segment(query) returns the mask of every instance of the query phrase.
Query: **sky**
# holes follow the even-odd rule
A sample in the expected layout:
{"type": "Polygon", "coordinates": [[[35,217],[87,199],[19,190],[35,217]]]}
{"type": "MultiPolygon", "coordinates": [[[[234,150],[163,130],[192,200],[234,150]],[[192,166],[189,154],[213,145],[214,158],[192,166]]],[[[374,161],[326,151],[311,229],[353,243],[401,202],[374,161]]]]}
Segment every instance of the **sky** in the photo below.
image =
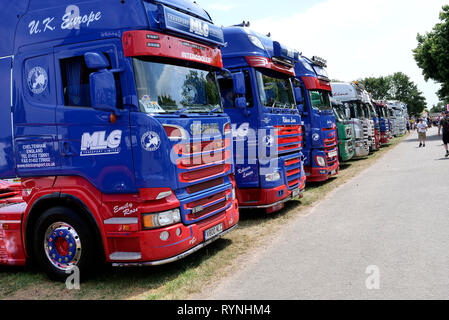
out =
{"type": "Polygon", "coordinates": [[[434,25],[439,22],[439,13],[443,5],[448,3],[447,0],[304,0],[277,0],[273,1],[261,0],[195,0],[198,4],[207,10],[217,25],[228,26],[250,20],[252,29],[263,34],[271,33],[273,39],[298,50],[308,57],[319,56],[328,61],[328,70],[330,78],[345,81],[351,81],[367,77],[387,76],[399,71],[407,74],[425,96],[429,107],[440,102],[436,94],[440,86],[430,80],[426,82],[413,57],[412,50],[417,47],[416,35],[431,31],[434,25]]]}

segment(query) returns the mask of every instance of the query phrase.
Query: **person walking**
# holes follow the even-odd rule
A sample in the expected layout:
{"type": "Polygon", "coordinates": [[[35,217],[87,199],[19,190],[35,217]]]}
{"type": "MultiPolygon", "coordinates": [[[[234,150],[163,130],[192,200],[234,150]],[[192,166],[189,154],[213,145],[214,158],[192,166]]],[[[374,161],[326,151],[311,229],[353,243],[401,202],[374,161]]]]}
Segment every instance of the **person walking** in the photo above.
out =
{"type": "Polygon", "coordinates": [[[441,136],[441,130],[442,132],[443,143],[445,147],[446,153],[445,158],[449,157],[449,151],[448,147],[449,141],[449,111],[446,111],[445,115],[440,121],[440,123],[438,129],[438,135],[441,136]]]}
{"type": "Polygon", "coordinates": [[[426,133],[428,129],[428,126],[426,122],[421,118],[419,120],[418,126],[417,124],[418,138],[420,143],[419,148],[424,147],[425,147],[426,139],[427,138],[426,133]]]}

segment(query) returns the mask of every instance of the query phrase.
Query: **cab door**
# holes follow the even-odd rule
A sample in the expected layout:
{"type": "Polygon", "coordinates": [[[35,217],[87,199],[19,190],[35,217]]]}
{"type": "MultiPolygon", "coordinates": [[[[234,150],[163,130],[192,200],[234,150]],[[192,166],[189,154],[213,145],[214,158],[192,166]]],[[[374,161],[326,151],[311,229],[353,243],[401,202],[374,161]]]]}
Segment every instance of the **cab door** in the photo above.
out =
{"type": "Polygon", "coordinates": [[[0,96],[0,176],[3,178],[11,178],[15,176],[13,144],[11,116],[12,108],[12,69],[13,57],[6,57],[4,58],[0,58],[0,86],[2,93],[0,96]]]}
{"type": "MultiPolygon", "coordinates": [[[[92,52],[104,54],[110,62],[110,69],[124,69],[124,59],[121,49],[121,43],[119,39],[113,41],[100,41],[93,44],[63,46],[55,49],[55,59],[56,73],[58,80],[58,103],[56,109],[56,118],[58,133],[57,137],[61,160],[61,172],[65,175],[80,176],[86,179],[102,192],[107,194],[120,193],[136,193],[130,133],[129,111],[120,106],[118,114],[115,121],[111,121],[111,112],[94,109],[91,104],[90,89],[90,75],[98,70],[88,69],[84,57],[85,53],[92,52]]],[[[121,89],[125,87],[123,74],[119,72],[115,74],[119,105],[123,101],[121,89]]]]}
{"type": "Polygon", "coordinates": [[[242,72],[244,76],[244,88],[245,93],[243,96],[246,100],[246,108],[238,107],[235,102],[235,97],[232,93],[232,81],[226,80],[220,80],[220,86],[223,100],[224,110],[231,120],[231,125],[233,138],[235,169],[235,176],[237,184],[240,188],[259,188],[259,167],[257,155],[258,150],[257,148],[258,120],[259,114],[255,102],[255,97],[252,82],[254,78],[252,75],[253,70],[245,68],[232,70],[233,74],[242,72]],[[226,81],[230,83],[227,86],[226,81]]]}

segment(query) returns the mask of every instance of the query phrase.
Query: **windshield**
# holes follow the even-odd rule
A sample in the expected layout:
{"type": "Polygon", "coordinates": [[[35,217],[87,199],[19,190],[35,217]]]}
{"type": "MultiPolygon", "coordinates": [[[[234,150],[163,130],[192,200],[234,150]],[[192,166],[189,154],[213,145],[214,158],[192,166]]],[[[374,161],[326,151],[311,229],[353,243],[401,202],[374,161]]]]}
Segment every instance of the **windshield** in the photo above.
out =
{"type": "Polygon", "coordinates": [[[330,99],[330,93],[326,91],[316,90],[311,90],[309,91],[312,108],[319,110],[330,110],[333,108],[332,107],[330,99]]]}
{"type": "Polygon", "coordinates": [[[334,108],[334,113],[336,117],[339,122],[342,122],[346,120],[345,107],[342,105],[334,105],[333,110],[334,108]]]}
{"type": "Polygon", "coordinates": [[[287,108],[296,108],[293,90],[290,79],[288,78],[278,78],[271,75],[265,70],[261,71],[256,71],[256,76],[259,92],[260,98],[262,105],[266,107],[287,108]]]}
{"type": "Polygon", "coordinates": [[[358,102],[356,105],[356,117],[359,118],[367,118],[367,116],[365,112],[364,108],[361,102],[358,102]]]}
{"type": "Polygon", "coordinates": [[[397,117],[401,117],[402,115],[402,111],[400,110],[395,109],[394,112],[395,116],[397,117]]]}
{"type": "Polygon", "coordinates": [[[322,67],[314,65],[313,67],[317,75],[322,77],[329,78],[328,74],[326,69],[322,67]]]}
{"type": "Polygon", "coordinates": [[[369,106],[367,104],[363,104],[363,108],[365,115],[365,117],[370,118],[371,118],[372,114],[371,116],[371,112],[369,106]]]}
{"type": "Polygon", "coordinates": [[[162,63],[158,63],[134,57],[133,61],[139,106],[142,112],[149,113],[168,113],[181,112],[202,113],[214,111],[215,112],[223,112],[218,84],[217,83],[215,72],[162,63]]]}
{"type": "Polygon", "coordinates": [[[378,114],[375,108],[372,104],[369,104],[370,111],[372,116],[374,117],[378,117],[378,114]]]}

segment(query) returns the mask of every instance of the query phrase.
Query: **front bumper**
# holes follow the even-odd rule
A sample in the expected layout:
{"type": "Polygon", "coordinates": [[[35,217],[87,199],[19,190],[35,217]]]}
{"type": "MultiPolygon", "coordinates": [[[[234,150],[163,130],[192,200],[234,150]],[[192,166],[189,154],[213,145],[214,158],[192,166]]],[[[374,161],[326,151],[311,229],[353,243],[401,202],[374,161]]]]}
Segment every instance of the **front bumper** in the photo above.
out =
{"type": "Polygon", "coordinates": [[[306,168],[306,172],[308,173],[307,180],[309,182],[322,182],[327,180],[331,177],[339,174],[339,165],[338,160],[333,166],[316,168],[315,167],[311,168],[306,168]]]}
{"type": "Polygon", "coordinates": [[[365,141],[360,140],[355,142],[355,153],[354,158],[363,158],[369,155],[370,149],[368,143],[365,141]]]}
{"type": "Polygon", "coordinates": [[[111,233],[107,234],[110,251],[107,262],[112,263],[113,266],[152,266],[166,264],[183,258],[195,252],[214,241],[223,236],[237,227],[239,220],[239,213],[237,200],[235,200],[230,208],[223,212],[207,219],[187,226],[181,223],[168,227],[152,230],[144,230],[135,232],[121,233],[111,233]],[[210,239],[205,240],[205,232],[211,228],[222,223],[223,231],[210,239]],[[161,233],[168,232],[169,238],[165,241],[161,240],[161,233]]]}
{"type": "MultiPolygon", "coordinates": [[[[288,201],[293,199],[292,192],[291,190],[288,190],[287,186],[284,185],[279,187],[271,189],[236,189],[237,197],[239,200],[239,209],[266,209],[274,207],[278,207],[282,204],[288,201]]],[[[305,182],[306,176],[301,177],[301,183],[299,189],[299,197],[301,197],[304,191],[305,187],[305,182]]]]}
{"type": "Polygon", "coordinates": [[[344,162],[348,161],[353,158],[355,151],[354,153],[354,148],[353,141],[351,140],[343,140],[339,146],[339,153],[342,161],[344,162]]]}
{"type": "Polygon", "coordinates": [[[238,228],[238,223],[232,227],[224,231],[215,237],[204,242],[191,249],[171,258],[166,259],[157,261],[145,262],[134,262],[122,263],[118,262],[112,263],[112,267],[132,267],[153,266],[157,266],[171,263],[182,259],[196,252],[215,241],[221,238],[227,234],[238,228]]]}

